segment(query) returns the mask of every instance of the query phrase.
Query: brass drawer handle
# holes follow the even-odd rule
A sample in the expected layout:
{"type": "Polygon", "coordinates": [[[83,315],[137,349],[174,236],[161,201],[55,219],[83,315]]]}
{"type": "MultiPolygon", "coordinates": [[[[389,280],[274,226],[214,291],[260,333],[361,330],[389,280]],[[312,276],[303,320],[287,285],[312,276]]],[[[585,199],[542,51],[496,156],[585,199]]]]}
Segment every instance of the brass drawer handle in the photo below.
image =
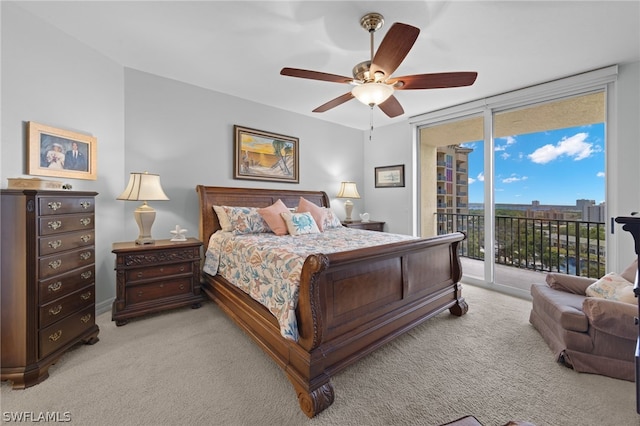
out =
{"type": "Polygon", "coordinates": [[[180,290],[183,290],[184,288],[184,284],[181,284],[179,287],[180,290]]]}
{"type": "Polygon", "coordinates": [[[49,202],[48,204],[48,208],[55,211],[58,209],[59,209],[62,207],[62,203],[60,202],[49,202]]]}
{"type": "Polygon", "coordinates": [[[55,230],[61,227],[62,226],[62,222],[58,220],[54,221],[49,221],[48,223],[48,227],[51,229],[55,230]]]}
{"type": "Polygon", "coordinates": [[[84,201],[80,203],[81,207],[86,210],[88,208],[91,206],[91,202],[85,201],[84,201]]]}
{"type": "Polygon", "coordinates": [[[59,259],[57,260],[56,260],[49,262],[48,266],[53,269],[57,269],[62,265],[62,261],[59,259]]]}
{"type": "Polygon", "coordinates": [[[180,272],[184,272],[185,268],[186,267],[182,266],[180,268],[180,272]]]}
{"type": "Polygon", "coordinates": [[[56,240],[48,242],[48,246],[53,249],[56,249],[62,246],[62,241],[60,240],[56,240]]]}
{"type": "Polygon", "coordinates": [[[54,283],[48,285],[48,288],[49,292],[55,292],[59,291],[62,287],[62,282],[60,281],[58,281],[54,283]]]}
{"type": "Polygon", "coordinates": [[[87,234],[80,236],[81,241],[85,243],[86,243],[91,240],[91,236],[90,234],[87,234]]]}
{"type": "Polygon", "coordinates": [[[91,223],[91,219],[89,218],[84,218],[80,219],[81,224],[85,226],[89,225],[91,223]]]}
{"type": "Polygon", "coordinates": [[[53,334],[49,336],[49,340],[53,342],[59,340],[62,335],[62,330],[59,330],[53,334]]]}
{"type": "Polygon", "coordinates": [[[144,272],[138,272],[137,277],[138,278],[142,278],[144,274],[142,273],[144,272]]]}
{"type": "Polygon", "coordinates": [[[61,312],[63,308],[62,305],[58,305],[55,307],[53,307],[49,309],[49,315],[53,315],[53,316],[57,315],[61,312]]]}
{"type": "Polygon", "coordinates": [[[92,317],[92,315],[90,314],[86,314],[88,315],[83,316],[80,318],[83,323],[86,323],[90,321],[92,317]]]}
{"type": "Polygon", "coordinates": [[[91,252],[82,252],[84,253],[80,253],[80,258],[83,260],[87,260],[91,258],[91,252]]]}
{"type": "Polygon", "coordinates": [[[81,278],[86,279],[90,278],[92,276],[92,272],[91,271],[87,271],[80,274],[81,278]]]}
{"type": "Polygon", "coordinates": [[[91,296],[91,291],[89,291],[85,293],[80,296],[81,298],[81,299],[85,300],[89,300],[91,296]]]}
{"type": "Polygon", "coordinates": [[[140,297],[143,295],[143,291],[138,291],[137,295],[140,297]]]}

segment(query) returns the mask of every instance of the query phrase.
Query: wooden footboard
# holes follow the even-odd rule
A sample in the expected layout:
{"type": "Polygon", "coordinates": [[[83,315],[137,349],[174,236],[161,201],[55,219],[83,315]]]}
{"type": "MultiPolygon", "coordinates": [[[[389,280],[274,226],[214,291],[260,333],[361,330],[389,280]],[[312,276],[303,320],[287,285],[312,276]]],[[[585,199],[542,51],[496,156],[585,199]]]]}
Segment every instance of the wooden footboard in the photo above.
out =
{"type": "MultiPolygon", "coordinates": [[[[466,238],[461,232],[445,235],[326,255],[322,254],[312,255],[306,259],[302,272],[298,305],[296,312],[300,337],[297,343],[281,337],[279,323],[268,310],[221,277],[203,274],[205,294],[217,303],[223,311],[254,339],[271,358],[284,370],[296,391],[301,410],[311,418],[334,403],[334,390],[330,380],[332,376],[382,345],[446,309],[458,316],[465,314],[468,308],[461,294],[460,280],[462,273],[457,251],[459,242],[466,238]]],[[[202,223],[217,223],[217,219],[211,219],[213,204],[256,206],[268,206],[279,198],[289,205],[296,206],[300,191],[265,190],[208,187],[198,186],[202,214],[209,216],[201,219],[201,238],[207,238],[216,230],[202,223]]],[[[328,205],[328,197],[323,193],[304,192],[304,197],[322,205],[328,205]]]]}

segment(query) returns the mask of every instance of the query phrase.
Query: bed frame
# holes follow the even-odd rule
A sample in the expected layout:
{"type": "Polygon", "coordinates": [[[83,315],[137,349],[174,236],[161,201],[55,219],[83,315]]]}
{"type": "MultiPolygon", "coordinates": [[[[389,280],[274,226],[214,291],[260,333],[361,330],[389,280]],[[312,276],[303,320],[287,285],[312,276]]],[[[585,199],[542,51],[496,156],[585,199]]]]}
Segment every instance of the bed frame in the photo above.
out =
{"type": "MultiPolygon", "coordinates": [[[[334,400],[334,389],[330,380],[333,375],[405,332],[447,309],[454,315],[461,316],[469,309],[461,294],[461,266],[457,252],[458,245],[466,236],[460,232],[445,235],[332,254],[313,254],[306,259],[302,271],[298,305],[296,311],[300,340],[295,342],[282,338],[276,318],[264,307],[220,276],[202,275],[204,292],[266,352],[284,371],[295,388],[301,410],[311,418],[331,405],[334,400]]],[[[325,192],[217,187],[199,185],[200,217],[199,234],[206,247],[210,237],[220,226],[212,205],[266,207],[280,199],[289,207],[296,207],[301,196],[318,205],[329,207],[329,198],[325,192]]]]}

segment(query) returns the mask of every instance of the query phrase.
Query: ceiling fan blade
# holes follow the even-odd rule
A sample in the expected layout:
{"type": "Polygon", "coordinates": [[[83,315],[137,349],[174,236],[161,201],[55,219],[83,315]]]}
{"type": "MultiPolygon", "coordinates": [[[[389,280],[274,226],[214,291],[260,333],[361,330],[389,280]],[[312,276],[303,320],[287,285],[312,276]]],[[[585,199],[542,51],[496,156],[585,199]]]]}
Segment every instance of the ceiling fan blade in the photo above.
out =
{"type": "Polygon", "coordinates": [[[430,89],[468,86],[473,84],[477,77],[477,72],[449,72],[447,73],[439,73],[412,75],[394,78],[387,81],[388,84],[392,84],[396,90],[430,89]]]}
{"type": "Polygon", "coordinates": [[[335,107],[340,105],[348,101],[354,97],[350,91],[320,106],[313,110],[313,112],[324,112],[335,107]]]}
{"type": "Polygon", "coordinates": [[[401,115],[405,112],[404,111],[398,100],[392,95],[384,102],[378,105],[381,110],[388,116],[391,118],[401,115]]]}
{"type": "Polygon", "coordinates": [[[389,77],[398,67],[404,59],[414,44],[420,32],[419,28],[414,27],[403,23],[394,23],[389,30],[382,41],[372,61],[370,69],[370,75],[374,76],[376,72],[383,72],[386,77],[389,77]]]}
{"type": "Polygon", "coordinates": [[[316,80],[340,83],[350,83],[354,80],[352,78],[338,75],[315,71],[285,67],[281,70],[280,75],[316,80]]]}

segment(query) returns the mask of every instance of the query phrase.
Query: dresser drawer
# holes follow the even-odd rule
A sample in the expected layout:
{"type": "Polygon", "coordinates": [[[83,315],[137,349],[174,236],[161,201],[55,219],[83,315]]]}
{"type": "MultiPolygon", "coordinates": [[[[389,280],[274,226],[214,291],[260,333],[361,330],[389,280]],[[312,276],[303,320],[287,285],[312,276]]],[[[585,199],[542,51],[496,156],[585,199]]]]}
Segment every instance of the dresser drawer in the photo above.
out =
{"type": "Polygon", "coordinates": [[[82,231],[61,235],[56,235],[39,239],[39,255],[42,256],[63,251],[81,247],[93,245],[95,237],[93,229],[88,231],[82,231]]]}
{"type": "Polygon", "coordinates": [[[71,314],[87,307],[95,304],[95,293],[93,285],[85,288],[44,305],[40,306],[39,312],[40,312],[39,320],[41,329],[71,314]]]}
{"type": "Polygon", "coordinates": [[[93,213],[95,209],[95,202],[93,197],[48,197],[47,196],[39,198],[39,215],[50,215],[76,213],[93,213]]]}
{"type": "Polygon", "coordinates": [[[53,324],[50,326],[40,330],[39,335],[39,356],[44,357],[53,352],[67,343],[75,339],[83,332],[91,327],[95,324],[95,306],[93,305],[81,311],[53,324]]]}
{"type": "Polygon", "coordinates": [[[94,216],[91,212],[86,214],[79,214],[60,216],[48,216],[39,218],[39,232],[41,236],[64,233],[65,232],[84,230],[94,230],[94,216]]]}
{"type": "Polygon", "coordinates": [[[126,279],[128,283],[134,283],[142,280],[160,277],[166,277],[186,273],[191,274],[193,262],[189,262],[187,263],[171,264],[167,265],[152,267],[131,269],[126,271],[126,279]]]}
{"type": "Polygon", "coordinates": [[[127,303],[133,305],[176,296],[190,294],[192,291],[191,285],[192,281],[192,276],[187,277],[163,281],[129,287],[126,290],[126,297],[127,303]]]}
{"type": "Polygon", "coordinates": [[[92,246],[72,251],[44,257],[39,259],[39,279],[47,278],[84,266],[90,265],[94,263],[94,247],[92,246]]]}
{"type": "Polygon", "coordinates": [[[59,298],[78,290],[90,284],[93,285],[95,280],[95,266],[91,264],[80,269],[72,271],[66,274],[39,281],[39,303],[43,304],[59,298]]]}

